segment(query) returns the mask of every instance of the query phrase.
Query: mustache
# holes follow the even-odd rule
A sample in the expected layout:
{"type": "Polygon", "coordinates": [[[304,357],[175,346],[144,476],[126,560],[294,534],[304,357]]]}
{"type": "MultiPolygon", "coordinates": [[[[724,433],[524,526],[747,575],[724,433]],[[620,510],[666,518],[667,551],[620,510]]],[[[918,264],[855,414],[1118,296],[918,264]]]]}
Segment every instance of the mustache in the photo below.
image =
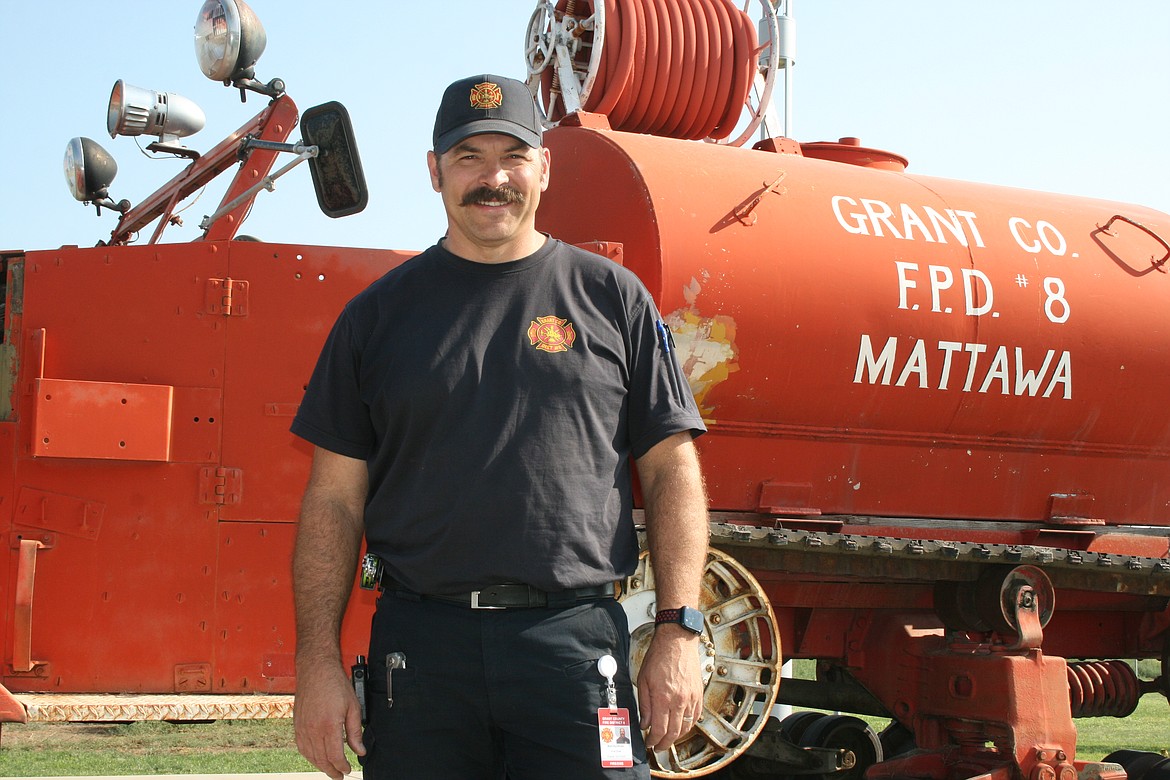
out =
{"type": "Polygon", "coordinates": [[[465,194],[460,205],[465,206],[497,202],[502,202],[508,204],[524,204],[526,199],[524,193],[509,185],[503,185],[498,188],[492,188],[485,186],[480,186],[465,194]]]}

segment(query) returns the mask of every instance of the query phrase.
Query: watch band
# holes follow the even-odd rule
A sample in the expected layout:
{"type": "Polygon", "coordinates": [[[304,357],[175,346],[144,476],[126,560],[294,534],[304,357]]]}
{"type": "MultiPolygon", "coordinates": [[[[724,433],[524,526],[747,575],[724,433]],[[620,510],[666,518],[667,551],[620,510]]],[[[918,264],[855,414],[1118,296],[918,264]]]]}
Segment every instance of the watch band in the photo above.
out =
{"type": "Polygon", "coordinates": [[[684,606],[680,608],[659,610],[655,616],[655,625],[666,624],[676,624],[696,635],[701,635],[703,631],[704,618],[702,612],[692,607],[684,606]]]}

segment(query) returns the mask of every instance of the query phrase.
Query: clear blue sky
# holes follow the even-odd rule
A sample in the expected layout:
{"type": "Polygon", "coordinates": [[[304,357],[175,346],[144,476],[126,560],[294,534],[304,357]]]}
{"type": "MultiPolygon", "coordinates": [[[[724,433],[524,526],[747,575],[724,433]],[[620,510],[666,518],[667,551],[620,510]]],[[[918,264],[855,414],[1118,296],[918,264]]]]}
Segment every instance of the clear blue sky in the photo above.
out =
{"type": "MultiPolygon", "coordinates": [[[[795,138],[804,142],[850,136],[910,158],[911,172],[1138,203],[1170,213],[1170,51],[1170,4],[1160,0],[987,0],[983,2],[796,0],[795,138]]],[[[332,221],[317,211],[305,165],[278,181],[276,192],[262,193],[242,231],[272,241],[422,249],[440,235],[444,226],[440,202],[429,186],[424,161],[438,96],[451,80],[482,71],[523,76],[523,38],[535,0],[412,2],[256,0],[250,4],[266,26],[269,44],[257,70],[263,82],[279,75],[301,109],[334,99],[344,102],[352,116],[370,189],[369,207],[360,215],[332,221]]],[[[208,124],[188,145],[205,151],[263,107],[260,95],[241,105],[236,92],[204,78],[195,63],[191,34],[201,0],[122,0],[116,3],[65,0],[50,3],[10,3],[3,14],[5,75],[0,78],[0,183],[0,249],[42,249],[67,244],[89,246],[108,236],[116,220],[73,201],[65,185],[61,162],[68,138],[83,134],[105,145],[121,166],[111,196],[138,202],[179,171],[183,162],[145,159],[131,138],[109,139],[104,114],[114,81],[182,94],[202,105],[208,124]]],[[[186,227],[169,229],[163,240],[192,241],[202,216],[214,210],[222,190],[213,187],[183,214],[186,227]]]]}

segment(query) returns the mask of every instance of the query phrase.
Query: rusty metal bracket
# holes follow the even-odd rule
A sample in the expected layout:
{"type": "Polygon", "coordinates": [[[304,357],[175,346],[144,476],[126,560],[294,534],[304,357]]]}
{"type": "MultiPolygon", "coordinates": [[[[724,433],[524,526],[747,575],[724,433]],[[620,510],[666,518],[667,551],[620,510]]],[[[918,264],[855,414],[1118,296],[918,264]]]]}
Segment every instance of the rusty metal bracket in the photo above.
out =
{"type": "Polygon", "coordinates": [[[1114,222],[1120,220],[1137,228],[1153,238],[1166,250],[1166,254],[1159,260],[1155,260],[1151,256],[1151,268],[1162,273],[1167,272],[1164,266],[1170,259],[1170,244],[1150,228],[1134,220],[1116,213],[1104,226],[1098,225],[1098,229],[1110,236],[1117,235],[1110,230],[1114,222]]]}
{"type": "Polygon", "coordinates": [[[778,185],[783,181],[787,174],[783,171],[770,183],[764,181],[762,190],[757,192],[753,198],[735,210],[733,214],[738,221],[747,226],[754,225],[757,220],[757,216],[752,213],[762,201],[765,194],[771,192],[779,194],[778,185]]]}
{"type": "Polygon", "coordinates": [[[1029,650],[1041,648],[1043,636],[1039,607],[1040,597],[1030,585],[1012,586],[1010,593],[1004,595],[1010,600],[1012,611],[1010,618],[1018,632],[1016,641],[1006,645],[1006,650],[1029,650]]]}
{"type": "Polygon", "coordinates": [[[15,592],[12,661],[13,670],[18,673],[30,672],[41,663],[32,659],[31,647],[32,643],[32,610],[37,552],[45,546],[40,541],[31,539],[21,539],[19,548],[15,592]]]}
{"type": "Polygon", "coordinates": [[[620,242],[604,241],[589,241],[575,244],[575,246],[614,261],[617,265],[624,265],[624,244],[620,242]]]}

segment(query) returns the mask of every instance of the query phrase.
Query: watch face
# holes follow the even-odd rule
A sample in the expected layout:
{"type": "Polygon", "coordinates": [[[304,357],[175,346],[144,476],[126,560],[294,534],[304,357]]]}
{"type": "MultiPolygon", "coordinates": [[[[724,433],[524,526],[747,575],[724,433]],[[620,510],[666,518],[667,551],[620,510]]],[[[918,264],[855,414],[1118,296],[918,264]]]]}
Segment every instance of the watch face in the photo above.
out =
{"type": "Polygon", "coordinates": [[[683,627],[697,634],[701,634],[704,627],[704,620],[702,612],[696,609],[689,607],[682,607],[680,611],[679,622],[683,627]]]}

